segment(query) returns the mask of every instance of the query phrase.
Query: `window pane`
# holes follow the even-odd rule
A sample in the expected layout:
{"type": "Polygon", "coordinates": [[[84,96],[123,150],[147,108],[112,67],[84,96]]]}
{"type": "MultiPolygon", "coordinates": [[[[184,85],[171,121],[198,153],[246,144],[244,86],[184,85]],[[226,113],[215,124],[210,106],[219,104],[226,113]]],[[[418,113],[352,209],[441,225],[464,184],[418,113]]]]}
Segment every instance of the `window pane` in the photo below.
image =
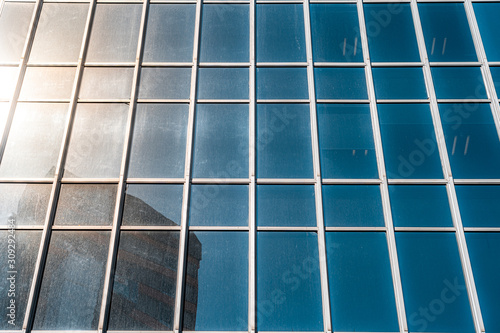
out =
{"type": "Polygon", "coordinates": [[[164,99],[189,99],[191,80],[191,68],[142,68],[141,73],[140,83],[139,98],[164,99]]]}
{"type": "Polygon", "coordinates": [[[500,207],[498,204],[500,201],[500,186],[496,186],[492,185],[488,186],[474,186],[470,185],[466,186],[460,185],[456,185],[456,192],[459,204],[461,216],[464,227],[500,227],[500,223],[499,219],[500,213],[500,207]]]}
{"type": "Polygon", "coordinates": [[[189,232],[188,256],[193,266],[189,269],[186,280],[187,286],[184,302],[184,316],[183,325],[185,330],[208,331],[242,331],[247,329],[248,297],[248,234],[243,232],[189,232]],[[196,282],[196,286],[190,286],[196,282]]]}
{"type": "Polygon", "coordinates": [[[316,94],[316,98],[321,99],[368,99],[367,92],[364,69],[362,68],[315,68],[314,72],[315,76],[316,94]]]}
{"type": "Polygon", "coordinates": [[[313,172],[309,104],[257,104],[257,128],[256,132],[257,176],[261,178],[313,178],[313,172]]]}
{"type": "Polygon", "coordinates": [[[423,185],[412,185],[408,186],[400,185],[390,185],[389,189],[392,212],[392,216],[395,227],[453,227],[452,219],[449,206],[448,198],[445,186],[423,185]]]}
{"type": "Polygon", "coordinates": [[[257,211],[257,226],[285,226],[308,227],[316,227],[315,197],[314,186],[310,185],[257,185],[256,207],[257,211]]]}
{"type": "Polygon", "coordinates": [[[365,4],[364,7],[366,26],[371,60],[377,62],[416,62],[420,61],[419,52],[413,22],[410,4],[393,3],[387,4],[365,4]]]}
{"type": "Polygon", "coordinates": [[[249,77],[249,73],[248,68],[200,68],[199,71],[198,86],[197,97],[200,99],[248,99],[249,89],[248,83],[249,77]]]}
{"type": "Polygon", "coordinates": [[[496,90],[497,96],[499,96],[500,94],[500,67],[490,67],[490,69],[494,85],[496,90]]]}
{"type": "Polygon", "coordinates": [[[439,154],[437,147],[429,105],[425,104],[379,104],[378,107],[384,153],[387,172],[389,178],[443,178],[439,154]]]}
{"type": "Polygon", "coordinates": [[[123,231],[120,237],[110,310],[109,325],[109,330],[171,330],[173,325],[178,255],[179,232],[153,231],[123,231]]]}
{"type": "Polygon", "coordinates": [[[258,232],[257,237],[257,322],[259,331],[322,331],[323,327],[317,237],[316,233],[296,232],[258,232]]]}
{"type": "Polygon", "coordinates": [[[128,106],[124,104],[78,104],[69,146],[64,175],[67,178],[77,177],[90,178],[98,178],[119,177],[122,156],[122,152],[127,118],[128,106]]]}
{"type": "Polygon", "coordinates": [[[189,210],[189,224],[192,226],[244,226],[248,225],[248,185],[191,185],[191,196],[189,210]]]}
{"type": "Polygon", "coordinates": [[[256,14],[257,23],[256,34],[256,49],[258,62],[295,62],[306,61],[306,55],[303,12],[302,4],[261,4],[257,5],[256,14]]]}
{"type": "Polygon", "coordinates": [[[433,67],[431,70],[434,82],[437,98],[446,99],[484,99],[488,98],[486,92],[480,68],[478,67],[433,67]]]}
{"type": "Polygon", "coordinates": [[[66,119],[68,112],[68,104],[63,103],[51,104],[19,103],[16,109],[6,146],[5,152],[0,165],[0,177],[7,177],[32,178],[39,178],[52,177],[54,173],[61,146],[66,119]]]}
{"type": "Polygon", "coordinates": [[[105,225],[111,225],[113,221],[114,209],[116,199],[117,185],[108,185],[88,184],[84,185],[62,184],[58,200],[58,205],[54,222],[55,225],[94,225],[98,226],[105,225]]]}
{"type": "Polygon", "coordinates": [[[100,67],[86,67],[83,72],[79,96],[80,99],[130,99],[131,92],[132,78],[134,70],[133,68],[122,68],[100,67]]]}
{"type": "Polygon", "coordinates": [[[200,61],[205,62],[244,62],[249,60],[249,8],[245,5],[216,5],[207,4],[203,5],[200,53],[200,61]]]}
{"type": "Polygon", "coordinates": [[[89,4],[44,3],[42,8],[41,17],[41,24],[37,25],[36,33],[29,59],[32,62],[76,62],[79,56],[89,4]]]}
{"type": "Polygon", "coordinates": [[[323,62],[339,62],[343,61],[350,62],[362,62],[363,58],[361,42],[359,31],[359,26],[357,10],[355,4],[310,4],[311,18],[312,40],[314,61],[323,62]]]}
{"type": "Polygon", "coordinates": [[[128,184],[125,197],[122,225],[143,226],[173,226],[181,224],[181,210],[183,190],[183,185],[163,184],[150,185],[140,184],[128,184]]]}
{"type": "Polygon", "coordinates": [[[418,233],[410,232],[398,232],[396,238],[406,312],[408,317],[409,331],[434,332],[453,332],[462,333],[474,331],[472,317],[458,251],[455,233],[422,232],[418,233]]]}
{"type": "Polygon", "coordinates": [[[378,331],[395,332],[399,330],[391,272],[387,243],[385,234],[381,232],[326,232],[326,239],[328,266],[328,275],[330,287],[330,300],[334,330],[346,332],[378,331]]]}
{"type": "Polygon", "coordinates": [[[59,99],[69,99],[71,96],[76,70],[74,67],[28,67],[25,74],[19,98],[21,100],[36,100],[59,99]]]}
{"type": "Polygon", "coordinates": [[[307,72],[307,68],[257,68],[256,76],[257,82],[257,99],[308,99],[309,97],[308,91],[307,72]]]}
{"type": "Polygon", "coordinates": [[[445,4],[441,3],[419,3],[418,7],[420,15],[428,55],[430,61],[477,61],[477,58],[463,3],[449,3],[445,4]]]}
{"type": "Polygon", "coordinates": [[[318,117],[321,170],[323,178],[378,178],[377,166],[369,105],[331,104],[318,104],[317,109],[318,117]]]}
{"type": "Polygon", "coordinates": [[[184,174],[186,137],[188,117],[188,105],[162,104],[138,104],[136,112],[134,131],[131,152],[129,172],[129,177],[136,177],[141,178],[145,177],[158,178],[182,178],[184,174]]]}
{"type": "Polygon", "coordinates": [[[193,169],[193,177],[198,178],[248,178],[248,159],[249,155],[248,151],[249,141],[248,137],[249,133],[248,126],[248,105],[242,104],[233,105],[227,104],[201,104],[197,106],[196,114],[194,144],[193,169]]]}
{"type": "Polygon", "coordinates": [[[142,5],[138,4],[97,4],[95,11],[86,61],[91,62],[133,62],[136,57],[136,52],[139,32],[140,20],[142,5]]]}
{"type": "Polygon", "coordinates": [[[0,184],[0,225],[7,225],[9,219],[15,220],[15,225],[19,226],[24,225],[43,225],[45,220],[52,185],[46,184],[0,184]]]}
{"type": "Polygon", "coordinates": [[[497,47],[500,43],[500,39],[498,33],[500,30],[500,22],[497,14],[500,10],[500,3],[473,3],[473,7],[481,35],[481,38],[489,61],[500,61],[500,48],[497,47]]]}
{"type": "Polygon", "coordinates": [[[373,68],[373,75],[376,97],[379,99],[427,99],[427,94],[422,69],[418,67],[413,67],[411,68],[373,68]]]}
{"type": "Polygon", "coordinates": [[[108,250],[110,232],[84,231],[54,231],[51,236],[36,313],[34,321],[34,329],[41,330],[97,330],[108,250]]]}
{"type": "Polygon", "coordinates": [[[22,53],[29,27],[30,21],[32,17],[35,3],[4,2],[0,19],[0,45],[3,45],[0,49],[0,62],[19,62],[22,53]]]}
{"type": "Polygon", "coordinates": [[[323,208],[324,212],[325,226],[332,227],[384,227],[384,221],[380,189],[378,185],[323,185],[323,208]]]}
{"type": "Polygon", "coordinates": [[[144,48],[144,62],[191,62],[193,55],[193,47],[195,12],[195,5],[187,4],[151,4],[149,8],[149,13],[144,48]]]}
{"type": "Polygon", "coordinates": [[[0,81],[0,100],[10,101],[13,96],[17,81],[19,72],[19,67],[4,67],[0,66],[0,77],[2,78],[0,81]]]}

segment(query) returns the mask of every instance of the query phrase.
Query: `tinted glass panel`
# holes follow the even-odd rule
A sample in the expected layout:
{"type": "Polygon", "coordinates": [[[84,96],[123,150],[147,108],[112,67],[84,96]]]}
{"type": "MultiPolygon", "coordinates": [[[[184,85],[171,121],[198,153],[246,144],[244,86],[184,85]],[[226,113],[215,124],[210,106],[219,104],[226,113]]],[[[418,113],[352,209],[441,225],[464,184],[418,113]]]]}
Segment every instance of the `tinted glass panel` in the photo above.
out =
{"type": "Polygon", "coordinates": [[[25,3],[7,2],[3,4],[2,13],[0,17],[0,45],[3,45],[0,49],[0,62],[16,62],[20,61],[26,37],[29,27],[30,21],[33,15],[34,3],[25,3]]]}
{"type": "Polygon", "coordinates": [[[431,70],[434,81],[436,96],[442,99],[477,99],[488,98],[486,92],[480,68],[478,67],[433,67],[431,70]]]}
{"type": "Polygon", "coordinates": [[[248,87],[249,72],[247,68],[200,68],[199,71],[198,86],[197,97],[200,99],[248,99],[249,88],[248,87]]]}
{"type": "Polygon", "coordinates": [[[500,67],[490,67],[491,74],[493,79],[495,88],[498,97],[500,94],[500,67]]]}
{"type": "Polygon", "coordinates": [[[0,225],[7,225],[9,220],[14,220],[16,225],[40,225],[44,224],[51,190],[51,185],[47,184],[0,184],[0,225]]]}
{"type": "Polygon", "coordinates": [[[188,99],[190,94],[191,76],[191,68],[143,68],[141,71],[139,98],[164,99],[188,99]]]}
{"type": "Polygon", "coordinates": [[[70,99],[72,91],[76,69],[72,67],[28,67],[25,74],[19,98],[21,100],[36,100],[59,99],[70,99]]]}
{"type": "Polygon", "coordinates": [[[92,68],[86,67],[83,72],[81,86],[79,92],[79,99],[130,99],[132,80],[134,69],[132,68],[120,68],[102,67],[92,68]]]}
{"type": "Polygon", "coordinates": [[[307,68],[257,68],[256,76],[257,82],[257,99],[308,99],[307,72],[307,68]]]}
{"type": "Polygon", "coordinates": [[[411,68],[373,68],[373,75],[376,97],[379,99],[427,99],[427,94],[422,69],[417,67],[413,67],[411,68]]]}
{"type": "Polygon", "coordinates": [[[500,11],[500,3],[474,3],[473,6],[475,14],[481,35],[481,38],[489,61],[500,61],[500,49],[498,46],[500,43],[500,37],[498,33],[500,30],[500,22],[496,14],[500,11]]]}
{"type": "Polygon", "coordinates": [[[0,67],[0,76],[2,79],[0,82],[0,99],[2,100],[9,101],[12,97],[14,92],[18,77],[19,67],[0,67]]]}
{"type": "Polygon", "coordinates": [[[319,99],[366,99],[368,98],[367,94],[364,68],[315,68],[314,72],[315,76],[316,96],[319,99]]]}
{"type": "Polygon", "coordinates": [[[500,186],[474,186],[470,185],[466,186],[456,185],[456,192],[459,204],[461,216],[464,227],[500,227],[500,222],[499,218],[500,214],[500,205],[497,204],[500,202],[500,186]]]}

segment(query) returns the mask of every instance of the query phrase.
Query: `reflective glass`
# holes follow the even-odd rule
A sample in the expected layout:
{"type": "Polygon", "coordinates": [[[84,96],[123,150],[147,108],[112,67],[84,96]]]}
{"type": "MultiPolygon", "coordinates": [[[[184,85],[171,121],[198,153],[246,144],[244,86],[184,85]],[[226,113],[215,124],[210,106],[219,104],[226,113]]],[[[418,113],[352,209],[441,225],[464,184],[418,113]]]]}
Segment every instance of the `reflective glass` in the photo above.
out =
{"type": "Polygon", "coordinates": [[[189,224],[192,226],[244,226],[248,225],[248,185],[219,185],[212,184],[210,185],[191,185],[191,196],[189,206],[189,224]]]}
{"type": "Polygon", "coordinates": [[[325,226],[330,227],[384,227],[384,221],[380,189],[378,185],[323,185],[323,205],[325,226]]]}
{"type": "Polygon", "coordinates": [[[398,3],[390,3],[386,4],[365,4],[364,7],[366,27],[371,60],[377,62],[416,62],[420,61],[419,52],[413,22],[410,4],[398,3]]]}
{"type": "Polygon", "coordinates": [[[97,330],[108,250],[110,232],[86,231],[54,231],[51,237],[37,307],[34,320],[33,328],[39,330],[97,330]]]}
{"type": "Polygon", "coordinates": [[[314,227],[317,225],[315,207],[315,194],[313,185],[257,185],[256,198],[257,226],[283,226],[306,227],[314,227]]]}
{"type": "Polygon", "coordinates": [[[86,185],[66,184],[62,184],[58,199],[58,203],[54,223],[56,225],[94,225],[98,226],[105,225],[111,225],[113,221],[114,209],[116,199],[117,185],[85,184],[86,185]]]}
{"type": "Polygon", "coordinates": [[[479,300],[481,307],[481,312],[486,331],[492,332],[496,332],[500,331],[500,318],[497,313],[500,313],[500,306],[497,295],[500,295],[500,285],[498,282],[500,279],[500,263],[498,259],[498,253],[500,253],[500,233],[466,233],[467,243],[479,300]]]}
{"type": "Polygon", "coordinates": [[[138,4],[97,4],[95,11],[87,53],[86,61],[91,62],[133,62],[136,57],[136,53],[139,31],[142,5],[138,4]]]}
{"type": "Polygon", "coordinates": [[[40,244],[41,231],[22,231],[18,230],[13,233],[7,230],[0,230],[0,250],[2,254],[0,261],[0,265],[3,271],[3,277],[0,281],[0,292],[2,296],[0,299],[0,305],[4,314],[0,324],[0,329],[9,332],[16,330],[21,331],[31,287],[33,274],[40,244]],[[12,244],[15,248],[15,259],[9,259],[9,250],[13,249],[12,244]],[[14,284],[15,296],[11,293],[12,284],[14,284]],[[9,270],[15,271],[17,273],[8,273],[9,270]],[[8,260],[14,260],[14,264],[13,262],[8,260]]]}
{"type": "Polygon", "coordinates": [[[13,96],[15,89],[18,77],[19,71],[19,67],[6,67],[0,66],[0,78],[1,76],[0,85],[0,99],[2,100],[9,101],[13,96]]]}
{"type": "Polygon", "coordinates": [[[378,107],[383,147],[388,178],[442,178],[443,176],[429,105],[425,104],[379,104],[378,107]]]}
{"type": "Polygon", "coordinates": [[[498,96],[500,96],[500,67],[490,67],[490,69],[493,81],[497,95],[498,96]]]}
{"type": "Polygon", "coordinates": [[[300,232],[257,232],[257,265],[256,269],[257,277],[257,330],[262,331],[322,331],[323,327],[317,237],[316,233],[300,232]]]}
{"type": "Polygon", "coordinates": [[[359,27],[357,8],[355,4],[310,4],[313,53],[314,61],[323,62],[362,62],[363,58],[359,27]]]}
{"type": "Polygon", "coordinates": [[[183,325],[185,330],[208,331],[243,331],[247,329],[248,301],[248,233],[244,232],[189,232],[188,257],[193,267],[189,269],[186,279],[187,288],[184,301],[184,316],[183,325]]]}
{"type": "Polygon", "coordinates": [[[1,15],[0,16],[0,45],[3,45],[0,49],[0,62],[19,62],[21,57],[33,12],[35,5],[34,3],[8,2],[4,2],[1,15]]]}
{"type": "Polygon", "coordinates": [[[317,109],[318,117],[320,155],[322,178],[378,178],[377,166],[369,105],[365,104],[317,104],[317,109]]]}
{"type": "Polygon", "coordinates": [[[185,151],[188,116],[188,105],[176,104],[138,104],[136,112],[134,130],[131,151],[129,171],[129,177],[147,178],[182,178],[184,174],[185,160],[185,151]]]}
{"type": "Polygon", "coordinates": [[[312,178],[313,174],[312,151],[309,106],[308,104],[257,104],[257,117],[256,140],[257,176],[261,178],[312,178]]]}
{"type": "Polygon", "coordinates": [[[123,231],[120,236],[110,309],[109,330],[171,330],[173,326],[173,321],[177,272],[179,232],[159,231],[123,231]]]}
{"type": "Polygon", "coordinates": [[[500,38],[498,32],[500,29],[500,22],[497,15],[500,11],[500,3],[473,3],[473,7],[477,22],[480,31],[481,37],[486,53],[486,55],[489,61],[500,61],[500,49],[498,46],[500,43],[500,38]]]}
{"type": "Polygon", "coordinates": [[[239,4],[229,5],[205,4],[203,7],[200,46],[200,61],[205,62],[244,62],[249,60],[249,7],[239,4]]]}
{"type": "Polygon", "coordinates": [[[15,219],[15,225],[43,225],[45,220],[52,185],[48,184],[0,184],[0,225],[8,225],[8,220],[15,219]]]}
{"type": "Polygon", "coordinates": [[[0,102],[0,135],[2,135],[3,134],[7,119],[9,112],[9,103],[5,102],[0,102]]]}
{"type": "Polygon", "coordinates": [[[315,76],[316,94],[316,98],[321,99],[368,99],[365,76],[364,68],[315,68],[314,72],[315,76]]]}
{"type": "Polygon", "coordinates": [[[248,105],[242,104],[201,104],[197,106],[196,113],[194,141],[193,164],[193,177],[206,178],[248,178],[248,159],[249,155],[248,151],[249,141],[248,137],[249,133],[248,126],[248,105]]]}
{"type": "Polygon", "coordinates": [[[132,78],[134,69],[132,68],[93,67],[86,67],[83,72],[79,96],[80,99],[130,99],[131,92],[132,78]]]}
{"type": "Polygon", "coordinates": [[[191,62],[193,57],[193,47],[195,12],[195,4],[150,4],[149,10],[144,48],[144,56],[143,60],[146,62],[191,62]]]}
{"type": "Polygon", "coordinates": [[[477,57],[472,38],[463,3],[419,3],[418,7],[428,55],[430,61],[477,61],[477,57]]]}
{"type": "Polygon", "coordinates": [[[500,219],[499,221],[500,211],[500,186],[490,185],[485,186],[463,185],[458,185],[455,187],[459,205],[461,217],[464,227],[500,227],[500,219]]]}
{"type": "Polygon", "coordinates": [[[69,99],[71,95],[76,71],[76,67],[28,67],[25,74],[19,98],[21,100],[36,100],[59,99],[69,99]]]}
{"type": "Polygon", "coordinates": [[[326,240],[328,267],[328,275],[333,326],[335,331],[348,332],[361,332],[376,331],[395,332],[399,330],[387,243],[385,234],[381,232],[326,232],[326,240]]]}
{"type": "Polygon", "coordinates": [[[172,226],[181,224],[181,210],[183,190],[183,185],[179,184],[157,184],[153,185],[147,184],[128,184],[124,201],[124,208],[122,221],[122,225],[143,226],[172,226]]]}
{"type": "Polygon", "coordinates": [[[489,104],[479,104],[440,104],[439,106],[448,153],[454,178],[463,178],[467,179],[478,178],[500,178],[500,143],[497,131],[489,104]]]}
{"type": "Polygon", "coordinates": [[[431,71],[434,81],[435,90],[437,98],[444,99],[484,99],[488,98],[486,92],[480,68],[478,67],[432,67],[431,71]]]}
{"type": "Polygon", "coordinates": [[[139,98],[149,99],[189,99],[191,80],[191,68],[146,68],[141,69],[139,94],[139,98]]]}
{"type": "Polygon", "coordinates": [[[445,186],[427,185],[390,185],[389,188],[393,222],[395,227],[453,227],[453,225],[446,188],[445,186]]]}
{"type": "Polygon", "coordinates": [[[0,177],[41,178],[52,177],[56,166],[62,143],[64,128],[68,113],[68,104],[63,103],[53,104],[45,103],[41,104],[31,103],[19,103],[16,108],[5,150],[0,166],[0,177]]]}
{"type": "Polygon", "coordinates": [[[397,249],[401,275],[403,293],[410,332],[446,332],[469,333],[474,331],[472,316],[458,251],[455,233],[423,232],[398,232],[396,235],[397,249]]]}
{"type": "Polygon", "coordinates": [[[308,99],[309,97],[308,91],[307,72],[307,68],[257,68],[256,74],[257,86],[257,99],[308,99]]]}
{"type": "Polygon", "coordinates": [[[200,99],[248,99],[249,90],[248,86],[249,74],[248,68],[200,68],[199,71],[197,97],[200,99]]]}
{"type": "Polygon", "coordinates": [[[117,177],[119,176],[125,132],[125,128],[127,120],[128,105],[124,104],[78,104],[77,107],[65,166],[64,177],[70,178],[74,177],[93,178],[100,178],[117,177]]]}
{"type": "Polygon", "coordinates": [[[71,4],[65,3],[43,3],[40,22],[37,26],[35,36],[29,58],[30,62],[76,62],[79,56],[89,5],[75,3],[71,4]]]}
{"type": "Polygon", "coordinates": [[[297,62],[306,61],[305,35],[304,30],[303,9],[302,4],[259,4],[256,9],[256,49],[258,62],[297,62]]]}
{"type": "Polygon", "coordinates": [[[373,68],[373,75],[376,97],[379,99],[424,99],[428,98],[423,73],[421,67],[414,67],[404,68],[373,68]]]}

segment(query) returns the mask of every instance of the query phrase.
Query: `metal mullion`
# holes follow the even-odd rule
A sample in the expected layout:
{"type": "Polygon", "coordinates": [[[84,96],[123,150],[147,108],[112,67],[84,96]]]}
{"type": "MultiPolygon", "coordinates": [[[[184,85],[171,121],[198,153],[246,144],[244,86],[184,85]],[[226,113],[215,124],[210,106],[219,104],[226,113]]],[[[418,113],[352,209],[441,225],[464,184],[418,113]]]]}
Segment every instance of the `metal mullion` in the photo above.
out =
{"type": "Polygon", "coordinates": [[[431,110],[438,148],[441,160],[443,172],[448,182],[446,186],[449,199],[449,203],[454,226],[457,229],[455,233],[465,281],[476,333],[484,332],[484,325],[481,313],[476,289],[467,248],[464,230],[461,220],[456,192],[442,127],[438,106],[438,101],[436,97],[431,70],[424,39],[417,2],[417,0],[411,0],[411,7],[420,55],[424,63],[424,77],[431,102],[431,110]]]}
{"type": "Polygon", "coordinates": [[[0,183],[18,183],[43,184],[52,184],[53,180],[53,178],[0,178],[0,183]]]}
{"type": "Polygon", "coordinates": [[[317,182],[316,179],[302,179],[282,178],[261,178],[257,179],[257,184],[283,184],[283,185],[287,184],[294,185],[313,185],[317,182]]]}
{"type": "Polygon", "coordinates": [[[500,179],[454,179],[454,183],[457,184],[479,185],[491,184],[492,185],[499,185],[500,183],[500,179]]]}
{"type": "Polygon", "coordinates": [[[125,226],[121,225],[123,226],[120,226],[120,230],[135,231],[164,231],[162,230],[171,231],[180,231],[180,226],[132,226],[134,225],[128,226],[130,225],[125,226]]]}
{"type": "Polygon", "coordinates": [[[244,178],[195,178],[191,179],[191,184],[239,184],[243,185],[248,184],[250,183],[250,179],[244,178]]]}
{"type": "Polygon", "coordinates": [[[388,183],[385,167],[381,134],[372,72],[371,62],[369,54],[368,39],[364,15],[363,0],[358,0],[357,5],[360,28],[360,34],[364,60],[366,64],[365,71],[368,94],[370,101],[371,118],[379,173],[379,177],[382,182],[380,187],[386,231],[388,249],[390,261],[394,292],[400,332],[408,332],[408,327],[406,317],[406,313],[403,295],[397,250],[389,196],[388,183]]]}
{"type": "Polygon", "coordinates": [[[387,184],[396,185],[416,184],[421,185],[444,185],[448,184],[448,180],[444,179],[389,179],[387,184]]]}
{"type": "Polygon", "coordinates": [[[322,179],[322,184],[333,185],[350,184],[354,185],[373,184],[377,185],[382,183],[383,182],[379,179],[322,179]]]}

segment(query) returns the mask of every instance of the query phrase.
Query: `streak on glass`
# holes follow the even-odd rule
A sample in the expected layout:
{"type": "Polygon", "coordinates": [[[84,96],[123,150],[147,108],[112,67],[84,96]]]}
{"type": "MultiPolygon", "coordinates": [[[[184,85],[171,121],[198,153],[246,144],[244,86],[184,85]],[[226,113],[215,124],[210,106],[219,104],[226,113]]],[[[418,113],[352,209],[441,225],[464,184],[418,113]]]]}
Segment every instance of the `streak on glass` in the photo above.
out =
{"type": "Polygon", "coordinates": [[[15,224],[19,226],[24,225],[43,225],[45,220],[52,185],[48,184],[0,184],[0,225],[8,225],[8,219],[15,219],[15,224]]]}

